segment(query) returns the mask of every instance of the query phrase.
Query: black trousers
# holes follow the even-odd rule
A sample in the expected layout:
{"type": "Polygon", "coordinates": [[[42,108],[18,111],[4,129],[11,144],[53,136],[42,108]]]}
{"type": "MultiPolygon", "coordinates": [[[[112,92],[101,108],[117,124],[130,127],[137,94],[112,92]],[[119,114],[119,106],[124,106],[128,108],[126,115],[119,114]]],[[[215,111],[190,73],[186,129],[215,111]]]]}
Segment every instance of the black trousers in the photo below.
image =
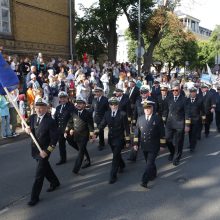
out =
{"type": "MultiPolygon", "coordinates": [[[[75,162],[73,170],[76,173],[78,173],[81,167],[84,157],[85,155],[86,157],[86,158],[90,163],[90,159],[86,146],[87,148],[87,144],[88,140],[86,138],[85,140],[77,141],[75,143],[78,147],[79,151],[78,149],[78,155],[75,162]]],[[[74,144],[74,142],[71,143],[74,144]]]]}
{"type": "Polygon", "coordinates": [[[172,129],[167,127],[166,130],[166,132],[167,146],[170,152],[170,154],[174,156],[176,152],[176,154],[175,159],[179,159],[178,160],[181,158],[183,149],[184,141],[184,129],[172,129]],[[173,145],[173,138],[175,143],[173,145]]]}
{"type": "Polygon", "coordinates": [[[62,161],[66,161],[66,140],[63,133],[60,133],[59,136],[59,141],[58,139],[59,145],[60,159],[62,161]]]}
{"type": "MultiPolygon", "coordinates": [[[[98,137],[99,135],[99,146],[105,146],[104,133],[104,129],[100,129],[99,132],[98,137]]],[[[98,127],[101,122],[99,123],[97,123],[97,127],[98,127]]]]}
{"type": "Polygon", "coordinates": [[[44,178],[45,178],[49,181],[51,186],[55,186],[59,184],[59,181],[57,177],[52,169],[48,160],[48,158],[43,158],[45,159],[38,159],[37,161],[37,165],[35,178],[34,183],[32,188],[31,199],[31,200],[35,200],[39,199],[39,196],[42,189],[44,178]]]}
{"type": "Polygon", "coordinates": [[[215,118],[217,130],[220,131],[220,111],[215,111],[215,118]]]}
{"type": "Polygon", "coordinates": [[[189,138],[190,149],[195,149],[197,142],[198,134],[200,131],[200,123],[201,125],[200,121],[195,122],[197,121],[194,122],[190,125],[189,138]]]}
{"type": "Polygon", "coordinates": [[[157,170],[155,162],[156,158],[158,154],[158,152],[153,152],[143,151],[144,156],[146,163],[146,168],[144,173],[142,177],[142,182],[144,183],[148,183],[148,181],[153,180],[155,177],[156,179],[157,174],[157,170]]]}
{"type": "Polygon", "coordinates": [[[121,153],[123,146],[122,144],[118,143],[119,144],[115,143],[117,144],[113,143],[110,143],[110,146],[113,154],[112,165],[110,174],[110,178],[114,178],[117,177],[117,173],[119,168],[124,168],[125,166],[125,164],[122,158],[121,153]]]}
{"type": "Polygon", "coordinates": [[[213,120],[213,113],[209,113],[211,114],[206,114],[206,118],[205,129],[205,134],[208,135],[210,130],[210,126],[213,120]]]}

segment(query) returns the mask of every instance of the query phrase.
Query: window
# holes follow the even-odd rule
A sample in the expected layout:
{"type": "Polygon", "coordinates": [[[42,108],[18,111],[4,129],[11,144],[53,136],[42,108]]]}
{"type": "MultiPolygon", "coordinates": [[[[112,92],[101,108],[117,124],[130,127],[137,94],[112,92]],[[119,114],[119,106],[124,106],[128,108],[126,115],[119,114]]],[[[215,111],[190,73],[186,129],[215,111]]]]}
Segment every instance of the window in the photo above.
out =
{"type": "Polygon", "coordinates": [[[0,0],[0,32],[3,33],[11,33],[10,15],[10,7],[9,0],[0,0]]]}

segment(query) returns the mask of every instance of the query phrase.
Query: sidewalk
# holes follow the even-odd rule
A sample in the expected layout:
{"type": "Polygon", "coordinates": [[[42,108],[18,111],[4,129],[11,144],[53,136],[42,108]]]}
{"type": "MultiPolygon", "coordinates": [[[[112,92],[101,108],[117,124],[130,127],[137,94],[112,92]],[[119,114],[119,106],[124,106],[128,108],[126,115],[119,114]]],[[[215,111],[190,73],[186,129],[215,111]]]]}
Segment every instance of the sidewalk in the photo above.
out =
{"type": "Polygon", "coordinates": [[[30,137],[22,130],[22,129],[21,127],[17,127],[16,131],[17,135],[18,133],[19,135],[15,137],[5,138],[7,139],[2,139],[1,135],[0,137],[0,146],[6,144],[11,143],[22,140],[22,139],[30,137]]]}

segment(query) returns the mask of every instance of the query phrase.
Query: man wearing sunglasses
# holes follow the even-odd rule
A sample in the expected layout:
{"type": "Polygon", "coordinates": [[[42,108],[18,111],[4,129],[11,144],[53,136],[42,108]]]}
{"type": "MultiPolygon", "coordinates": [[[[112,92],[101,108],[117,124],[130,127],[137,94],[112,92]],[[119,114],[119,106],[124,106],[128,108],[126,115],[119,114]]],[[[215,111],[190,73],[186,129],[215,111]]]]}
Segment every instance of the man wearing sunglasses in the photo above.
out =
{"type": "Polygon", "coordinates": [[[170,152],[169,158],[168,159],[169,161],[173,161],[173,165],[176,166],[179,164],[180,159],[182,155],[183,146],[184,142],[184,128],[187,132],[189,130],[188,127],[189,122],[187,119],[185,125],[185,117],[187,118],[185,114],[185,106],[186,100],[185,96],[181,94],[181,92],[179,84],[175,84],[172,89],[173,94],[170,98],[168,102],[168,115],[166,125],[166,133],[167,145],[170,152]]]}
{"type": "Polygon", "coordinates": [[[119,108],[119,102],[117,98],[113,97],[109,99],[110,110],[106,112],[104,116],[102,121],[98,127],[99,130],[103,130],[107,125],[108,127],[108,142],[111,148],[113,155],[112,166],[110,174],[110,177],[109,184],[114,184],[117,180],[117,174],[118,172],[122,173],[124,168],[125,168],[125,164],[122,158],[121,151],[123,149],[124,145],[129,146],[130,138],[130,133],[127,116],[125,112],[121,111],[119,108]]]}
{"type": "Polygon", "coordinates": [[[216,125],[217,131],[220,132],[220,87],[218,84],[217,89],[216,98],[216,102],[215,115],[216,125]]]}

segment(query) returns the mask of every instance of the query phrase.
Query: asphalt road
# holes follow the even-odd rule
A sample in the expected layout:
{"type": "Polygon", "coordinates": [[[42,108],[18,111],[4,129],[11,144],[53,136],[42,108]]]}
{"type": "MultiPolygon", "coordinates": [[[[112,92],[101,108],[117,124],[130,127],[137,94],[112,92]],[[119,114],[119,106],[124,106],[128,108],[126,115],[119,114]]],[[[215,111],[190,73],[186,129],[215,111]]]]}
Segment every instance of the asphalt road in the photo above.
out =
{"type": "MultiPolygon", "coordinates": [[[[140,185],[141,176],[144,170],[145,164],[141,151],[137,163],[132,163],[126,162],[127,165],[124,173],[118,176],[118,180],[114,185],[109,185],[108,182],[112,156],[109,147],[106,147],[104,151],[100,152],[96,149],[97,143],[89,144],[88,148],[91,156],[93,165],[89,168],[81,171],[79,175],[75,175],[71,172],[76,154],[72,148],[68,147],[68,163],[61,166],[54,165],[59,159],[58,147],[51,157],[50,161],[61,183],[61,187],[57,190],[51,193],[47,193],[46,190],[49,185],[45,180],[40,202],[34,207],[27,206],[34,177],[35,167],[35,161],[31,158],[30,153],[29,139],[20,140],[9,144],[0,144],[0,220],[42,220],[51,219],[55,220],[66,219],[82,220],[86,219],[91,220],[190,220],[220,220],[220,135],[213,130],[209,138],[203,138],[198,144],[196,152],[193,155],[185,148],[183,157],[179,166],[175,167],[167,161],[168,152],[162,152],[157,160],[158,170],[158,177],[155,181],[150,183],[151,189],[143,189],[140,185]]],[[[124,151],[123,158],[127,158],[128,153],[124,151]]]]}

